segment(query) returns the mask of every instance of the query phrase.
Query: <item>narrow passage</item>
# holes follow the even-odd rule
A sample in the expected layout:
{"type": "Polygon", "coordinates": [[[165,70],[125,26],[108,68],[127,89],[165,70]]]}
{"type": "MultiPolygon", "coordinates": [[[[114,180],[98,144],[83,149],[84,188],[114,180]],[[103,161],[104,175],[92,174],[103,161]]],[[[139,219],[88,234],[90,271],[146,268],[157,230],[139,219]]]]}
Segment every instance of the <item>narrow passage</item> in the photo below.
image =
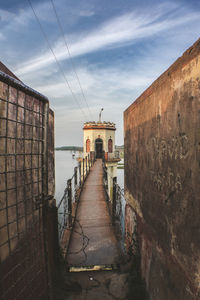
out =
{"type": "Polygon", "coordinates": [[[99,265],[111,265],[117,263],[119,253],[118,252],[117,241],[114,234],[109,213],[108,211],[103,184],[103,174],[102,161],[101,159],[97,159],[88,176],[85,183],[80,197],[80,201],[78,207],[76,220],[73,233],[72,234],[71,240],[67,257],[67,262],[69,266],[81,267],[99,265]]]}
{"type": "Polygon", "coordinates": [[[121,256],[111,222],[110,216],[108,211],[103,184],[103,176],[102,159],[97,159],[90,172],[86,180],[81,194],[77,212],[77,216],[69,247],[67,258],[67,264],[70,270],[75,270],[78,272],[66,272],[66,269],[61,271],[62,277],[58,276],[58,282],[54,294],[54,300],[137,300],[139,299],[146,300],[144,286],[130,257],[121,256]],[[97,266],[110,267],[117,264],[118,268],[106,271],[105,270],[95,271],[92,267],[97,266]]]}

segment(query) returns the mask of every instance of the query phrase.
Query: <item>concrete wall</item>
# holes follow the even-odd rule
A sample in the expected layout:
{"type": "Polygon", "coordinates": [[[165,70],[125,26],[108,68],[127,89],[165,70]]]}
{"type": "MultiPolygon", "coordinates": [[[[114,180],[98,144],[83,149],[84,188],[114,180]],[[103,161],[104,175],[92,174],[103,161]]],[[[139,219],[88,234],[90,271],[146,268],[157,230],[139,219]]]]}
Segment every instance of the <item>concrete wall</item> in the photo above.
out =
{"type": "Polygon", "coordinates": [[[115,162],[111,160],[112,161],[106,161],[105,164],[107,168],[107,173],[108,187],[108,191],[109,197],[112,202],[113,198],[113,178],[116,177],[117,177],[117,162],[115,162]]]}
{"type": "Polygon", "coordinates": [[[189,49],[136,100],[124,113],[125,147],[125,187],[127,203],[126,214],[126,229],[133,231],[134,218],[136,218],[137,228],[140,240],[141,252],[141,262],[142,274],[145,279],[151,300],[171,300],[200,299],[200,171],[200,39],[189,49]]]}

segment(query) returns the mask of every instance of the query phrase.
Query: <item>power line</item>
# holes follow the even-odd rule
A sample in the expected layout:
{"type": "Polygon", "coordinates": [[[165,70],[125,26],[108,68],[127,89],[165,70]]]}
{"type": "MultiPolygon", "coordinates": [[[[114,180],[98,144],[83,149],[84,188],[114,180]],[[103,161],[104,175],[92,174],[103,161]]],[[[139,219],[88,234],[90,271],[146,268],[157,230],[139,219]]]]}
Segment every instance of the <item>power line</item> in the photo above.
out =
{"type": "Polygon", "coordinates": [[[64,43],[66,47],[71,63],[72,67],[74,72],[80,88],[82,95],[87,107],[91,117],[93,117],[90,109],[87,102],[83,89],[81,85],[81,83],[78,74],[77,74],[74,62],[70,52],[69,48],[65,35],[64,31],[59,18],[58,15],[56,8],[54,4],[53,0],[50,0],[55,14],[58,25],[59,28],[62,36],[64,40],[64,43]]]}
{"type": "Polygon", "coordinates": [[[52,48],[48,38],[44,30],[43,29],[42,25],[32,5],[31,0],[26,0],[28,1],[31,8],[35,17],[37,22],[38,22],[40,29],[47,44],[52,53],[58,67],[61,73],[62,74],[65,81],[74,99],[78,106],[87,121],[87,115],[86,117],[85,113],[81,107],[77,99],[77,98],[74,93],[70,86],[68,81],[62,68],[61,65],[58,60],[55,54],[55,53],[52,48]]]}

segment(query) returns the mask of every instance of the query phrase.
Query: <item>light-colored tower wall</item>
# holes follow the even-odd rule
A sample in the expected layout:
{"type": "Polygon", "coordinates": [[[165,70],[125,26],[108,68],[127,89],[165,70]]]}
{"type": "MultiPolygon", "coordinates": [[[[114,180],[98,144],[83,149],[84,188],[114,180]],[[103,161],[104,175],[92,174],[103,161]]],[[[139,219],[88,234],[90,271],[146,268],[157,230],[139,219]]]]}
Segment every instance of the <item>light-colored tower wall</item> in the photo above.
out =
{"type": "Polygon", "coordinates": [[[95,156],[93,157],[102,158],[98,155],[98,151],[96,148],[96,140],[101,139],[100,141],[102,149],[102,156],[104,155],[105,160],[105,164],[107,168],[107,173],[108,191],[110,200],[112,201],[113,191],[113,180],[117,175],[117,164],[120,159],[115,156],[115,132],[116,128],[114,123],[106,122],[86,122],[83,127],[84,133],[83,141],[84,149],[84,158],[89,154],[95,156]]]}
{"type": "Polygon", "coordinates": [[[114,156],[115,146],[115,124],[111,123],[86,123],[85,122],[83,130],[84,129],[83,143],[84,147],[84,157],[88,155],[91,152],[95,152],[95,144],[96,140],[100,138],[103,142],[103,150],[106,154],[107,153],[109,152],[108,148],[108,144],[110,139],[112,140],[112,152],[108,154],[110,155],[108,156],[114,156]],[[89,153],[88,151],[86,143],[87,143],[87,140],[91,140],[90,141],[89,153]]]}

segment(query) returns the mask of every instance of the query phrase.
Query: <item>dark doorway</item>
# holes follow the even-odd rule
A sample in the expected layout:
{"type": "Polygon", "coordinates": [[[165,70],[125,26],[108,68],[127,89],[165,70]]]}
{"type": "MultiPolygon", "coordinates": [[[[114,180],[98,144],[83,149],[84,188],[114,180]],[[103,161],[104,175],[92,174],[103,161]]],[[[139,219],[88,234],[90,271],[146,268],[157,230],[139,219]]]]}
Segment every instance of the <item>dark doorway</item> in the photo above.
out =
{"type": "Polygon", "coordinates": [[[96,158],[102,158],[103,154],[103,143],[102,139],[98,138],[97,140],[96,138],[95,145],[96,158]]]}

